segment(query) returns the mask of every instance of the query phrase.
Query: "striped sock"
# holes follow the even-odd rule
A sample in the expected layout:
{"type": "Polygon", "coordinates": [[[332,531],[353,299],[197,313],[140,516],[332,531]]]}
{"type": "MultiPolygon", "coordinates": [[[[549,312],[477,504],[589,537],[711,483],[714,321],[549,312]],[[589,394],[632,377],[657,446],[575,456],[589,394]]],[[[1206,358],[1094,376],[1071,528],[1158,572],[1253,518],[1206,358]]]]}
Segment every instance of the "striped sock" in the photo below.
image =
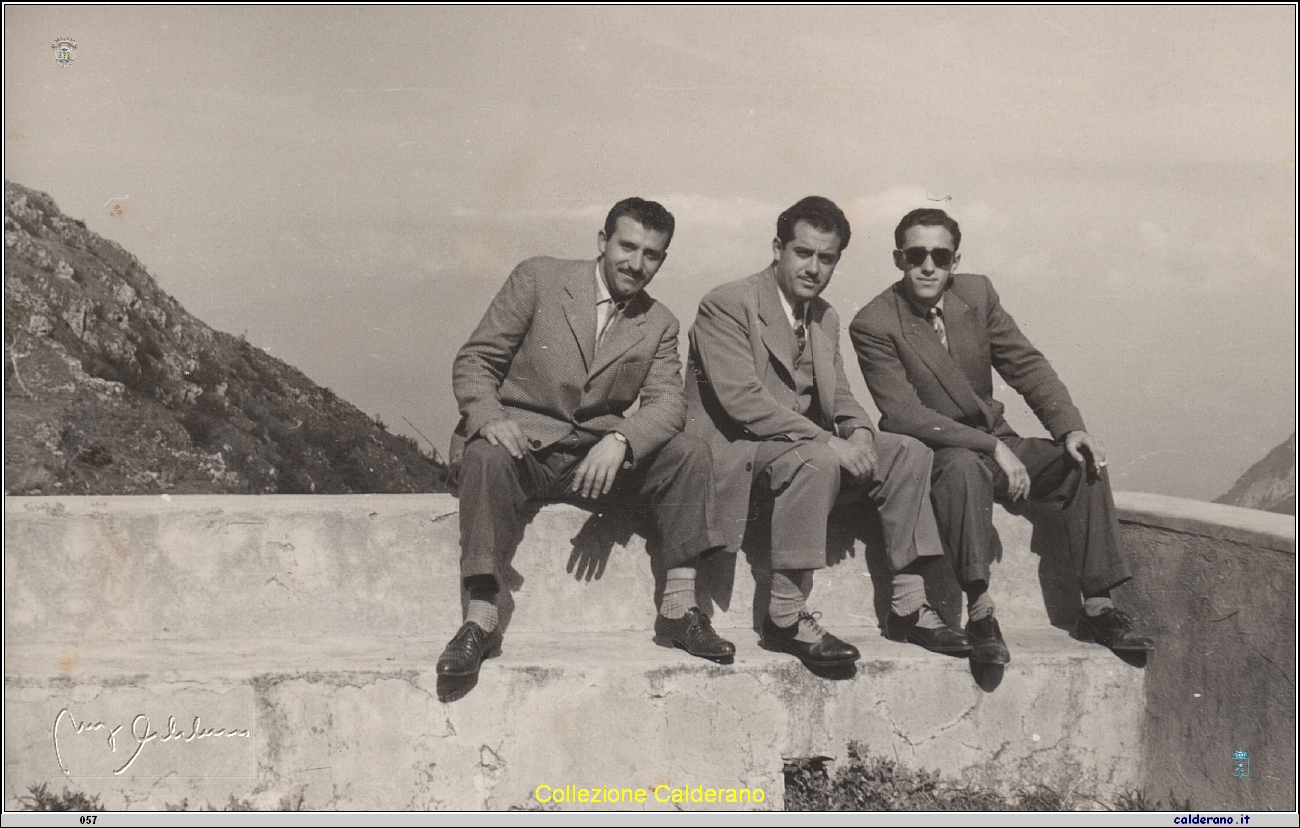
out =
{"type": "Polygon", "coordinates": [[[466,585],[470,600],[469,600],[465,621],[473,622],[486,632],[494,632],[499,622],[498,609],[496,604],[497,590],[495,579],[490,576],[476,576],[468,579],[466,585]]]}
{"type": "Polygon", "coordinates": [[[667,571],[660,613],[664,618],[675,620],[684,617],[690,609],[697,607],[695,588],[696,569],[692,567],[676,567],[667,571]]]}
{"type": "Polygon", "coordinates": [[[891,613],[901,617],[906,617],[918,612],[917,627],[924,629],[938,629],[944,626],[943,621],[933,609],[927,605],[924,578],[918,571],[925,563],[920,560],[896,572],[892,579],[891,613]]]}
{"type": "Polygon", "coordinates": [[[772,575],[769,611],[769,616],[776,626],[786,628],[796,623],[800,612],[806,609],[807,599],[811,592],[813,579],[811,570],[775,570],[772,575]]]}
{"type": "Polygon", "coordinates": [[[473,622],[486,632],[494,631],[498,623],[498,608],[494,602],[470,599],[466,616],[466,622],[473,622]]]}
{"type": "Polygon", "coordinates": [[[894,574],[892,580],[892,587],[891,610],[896,616],[905,617],[919,610],[924,605],[926,596],[923,576],[912,572],[900,571],[894,574]]]}

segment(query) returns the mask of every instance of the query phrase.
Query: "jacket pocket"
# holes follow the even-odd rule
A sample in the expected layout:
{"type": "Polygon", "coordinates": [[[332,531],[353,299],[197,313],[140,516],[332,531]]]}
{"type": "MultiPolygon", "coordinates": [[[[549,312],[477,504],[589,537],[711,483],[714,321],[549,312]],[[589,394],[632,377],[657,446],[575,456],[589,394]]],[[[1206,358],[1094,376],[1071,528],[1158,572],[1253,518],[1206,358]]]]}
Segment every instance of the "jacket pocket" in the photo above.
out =
{"type": "Polygon", "coordinates": [[[645,359],[633,359],[619,365],[611,386],[610,395],[611,402],[620,404],[624,407],[631,404],[638,396],[648,374],[650,362],[645,359]]]}

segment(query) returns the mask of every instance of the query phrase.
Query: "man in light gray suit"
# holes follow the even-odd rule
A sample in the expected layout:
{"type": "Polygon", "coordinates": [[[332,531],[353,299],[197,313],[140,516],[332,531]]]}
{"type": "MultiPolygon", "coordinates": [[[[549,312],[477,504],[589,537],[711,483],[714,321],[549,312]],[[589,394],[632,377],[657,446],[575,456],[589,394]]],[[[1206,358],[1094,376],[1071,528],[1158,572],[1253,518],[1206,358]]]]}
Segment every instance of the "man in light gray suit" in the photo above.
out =
{"type": "Polygon", "coordinates": [[[1003,665],[1011,660],[988,592],[992,561],[1001,558],[1001,543],[992,523],[993,500],[1015,501],[1024,498],[1051,504],[1064,515],[1068,546],[1084,600],[1077,624],[1077,636],[1126,652],[1150,652],[1155,645],[1111,599],[1110,591],[1132,577],[1120,540],[1102,442],[1089,433],[1066,388],[1044,355],[1022,334],[985,275],[959,273],[961,232],[958,223],[939,208],[921,208],[906,214],[896,228],[893,262],[903,277],[861,309],[849,329],[866,382],[880,410],[882,429],[917,438],[933,449],[932,496],[935,514],[957,578],[968,598],[968,632],[975,661],[1003,665]],[[1003,405],[994,398],[993,370],[1026,400],[1053,439],[1022,438],[1006,422],[1003,405]]]}
{"type": "Polygon", "coordinates": [[[463,416],[451,449],[454,464],[463,440],[463,455],[459,460],[461,576],[470,597],[465,622],[437,662],[439,675],[461,677],[477,673],[483,659],[497,652],[501,639],[496,606],[502,567],[522,531],[520,512],[530,499],[562,498],[649,506],[661,537],[667,580],[655,630],[655,642],[724,664],[733,660],[734,646],[718,636],[695,603],[695,564],[703,554],[720,547],[709,534],[714,491],[710,453],[704,442],[681,433],[685,415],[677,341],[679,325],[673,314],[644,291],[665,259],[674,228],[674,218],[658,203],[632,198],[614,205],[597,237],[598,259],[579,261],[533,258],[516,267],[453,364],[453,388],[463,416]],[[639,409],[626,413],[639,398],[639,409]]]}
{"type": "Polygon", "coordinates": [[[871,500],[880,512],[889,559],[894,570],[891,612],[885,634],[943,653],[966,654],[970,649],[963,634],[946,626],[927,602],[920,565],[944,554],[929,502],[930,451],[913,438],[878,432],[849,389],[839,349],[839,322],[835,311],[821,296],[850,237],[849,223],[841,210],[826,198],[807,197],[781,214],[773,247],[774,262],[760,273],[716,288],[703,298],[690,337],[687,433],[701,436],[713,450],[719,524],[731,549],[741,546],[752,496],[772,500],[772,601],[761,629],[761,646],[794,655],[813,668],[850,664],[859,657],[857,649],[822,629],[806,607],[815,570],[826,565],[827,518],[838,498],[871,500]]]}

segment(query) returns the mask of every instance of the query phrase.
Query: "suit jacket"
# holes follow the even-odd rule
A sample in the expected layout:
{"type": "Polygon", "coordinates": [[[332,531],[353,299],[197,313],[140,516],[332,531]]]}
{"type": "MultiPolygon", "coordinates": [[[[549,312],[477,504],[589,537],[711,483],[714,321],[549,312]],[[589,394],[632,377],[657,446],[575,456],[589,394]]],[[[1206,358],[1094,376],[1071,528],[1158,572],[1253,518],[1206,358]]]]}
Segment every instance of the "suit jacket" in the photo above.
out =
{"type": "Polygon", "coordinates": [[[726,534],[729,549],[738,549],[743,536],[749,503],[753,463],[758,444],[767,441],[828,441],[834,432],[843,438],[859,427],[875,431],[869,417],[850,392],[839,348],[839,322],[835,310],[820,297],[809,301],[806,311],[806,349],[810,347],[816,380],[818,421],[798,413],[793,362],[797,349],[795,336],[781,303],[774,272],[771,266],[760,273],[719,287],[704,296],[690,334],[690,354],[688,366],[686,432],[705,439],[714,457],[717,524],[726,534]]]}
{"type": "MultiPolygon", "coordinates": [[[[462,416],[457,436],[468,440],[489,423],[510,417],[520,425],[534,451],[547,447],[578,429],[598,436],[617,430],[627,438],[633,461],[639,462],[666,444],[684,425],[685,414],[677,340],[680,325],[671,312],[643,291],[627,303],[624,314],[606,334],[598,356],[596,352],[596,265],[592,260],[565,261],[542,257],[526,260],[515,268],[453,363],[453,388],[462,416]],[[640,408],[629,416],[624,412],[640,398],[640,408]]],[[[458,454],[454,436],[452,454],[458,454]]]]}
{"type": "Polygon", "coordinates": [[[1003,308],[987,276],[957,273],[943,298],[945,327],[949,348],[945,349],[929,321],[919,315],[908,300],[901,280],[882,293],[857,314],[849,330],[866,382],[881,413],[881,429],[909,435],[933,448],[958,447],[992,453],[999,437],[1017,436],[1003,417],[1004,406],[993,398],[992,369],[996,369],[1011,387],[1022,395],[1053,438],[1059,440],[1072,430],[1084,430],[1083,419],[1048,360],[1026,338],[1003,308]]]}

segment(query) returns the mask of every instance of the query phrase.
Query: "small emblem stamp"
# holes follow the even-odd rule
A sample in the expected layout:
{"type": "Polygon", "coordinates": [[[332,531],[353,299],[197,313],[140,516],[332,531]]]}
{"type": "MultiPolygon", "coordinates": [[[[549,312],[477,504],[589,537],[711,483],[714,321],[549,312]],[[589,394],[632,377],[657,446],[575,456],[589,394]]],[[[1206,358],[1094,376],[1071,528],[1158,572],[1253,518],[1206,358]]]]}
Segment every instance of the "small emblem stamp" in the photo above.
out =
{"type": "Polygon", "coordinates": [[[1244,778],[1250,775],[1250,758],[1247,751],[1238,749],[1234,752],[1233,757],[1235,768],[1233,775],[1239,778],[1244,778]]]}
{"type": "Polygon", "coordinates": [[[59,37],[53,42],[52,47],[55,53],[55,59],[61,65],[66,66],[72,63],[74,59],[74,52],[77,47],[74,40],[69,37],[59,37]]]}

